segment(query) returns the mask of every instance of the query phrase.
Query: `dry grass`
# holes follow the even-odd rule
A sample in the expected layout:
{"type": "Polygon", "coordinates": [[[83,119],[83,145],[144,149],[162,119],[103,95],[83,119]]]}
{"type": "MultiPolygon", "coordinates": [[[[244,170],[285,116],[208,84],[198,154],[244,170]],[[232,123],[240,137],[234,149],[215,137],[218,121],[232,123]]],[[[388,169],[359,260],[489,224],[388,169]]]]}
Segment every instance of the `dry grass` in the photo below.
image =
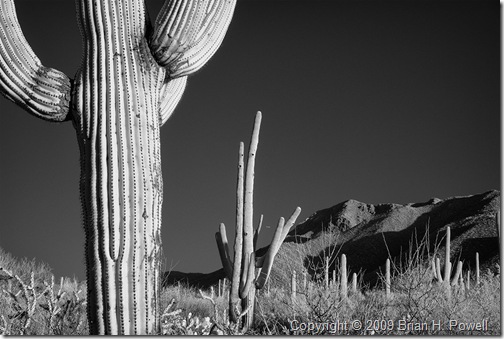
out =
{"type": "MultiPolygon", "coordinates": [[[[433,254],[428,253],[426,244],[421,242],[413,251],[404,256],[404,261],[392,264],[391,296],[387,298],[383,285],[375,288],[359,285],[357,292],[349,291],[348,299],[342,299],[337,282],[326,289],[324,280],[319,277],[303,286],[302,275],[298,273],[298,285],[296,298],[292,298],[287,276],[275,275],[269,289],[258,291],[255,328],[246,333],[253,335],[322,334],[379,335],[501,335],[500,274],[494,274],[489,271],[482,273],[479,286],[475,285],[475,277],[471,276],[471,289],[460,286],[453,287],[449,299],[446,288],[433,281],[429,264],[433,254]],[[466,328],[483,320],[487,321],[488,329],[484,330],[466,328]],[[467,325],[465,329],[458,326],[450,326],[450,320],[467,325]],[[357,322],[363,325],[361,329],[351,325],[357,322]]],[[[0,335],[88,335],[86,313],[85,286],[74,279],[65,279],[55,282],[49,266],[25,259],[18,260],[0,249],[0,310],[0,335]]],[[[162,335],[208,334],[212,332],[230,334],[238,333],[232,325],[227,322],[227,295],[217,296],[218,289],[203,291],[205,297],[196,289],[182,285],[175,285],[163,289],[160,302],[163,313],[161,319],[162,335]]],[[[297,267],[300,258],[291,257],[293,267],[297,267]]]]}

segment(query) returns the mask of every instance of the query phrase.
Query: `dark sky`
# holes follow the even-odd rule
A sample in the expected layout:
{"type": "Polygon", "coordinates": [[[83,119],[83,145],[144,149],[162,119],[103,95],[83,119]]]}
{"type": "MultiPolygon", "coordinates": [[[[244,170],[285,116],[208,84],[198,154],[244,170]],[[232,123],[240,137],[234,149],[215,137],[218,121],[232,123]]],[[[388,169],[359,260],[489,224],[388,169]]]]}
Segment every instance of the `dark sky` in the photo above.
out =
{"type": "MultiPolygon", "coordinates": [[[[259,242],[261,246],[268,244],[279,216],[288,217],[297,205],[303,209],[299,222],[316,211],[350,198],[369,203],[405,203],[479,193],[492,189],[500,189],[500,10],[498,1],[313,1],[263,1],[239,0],[232,23],[222,46],[203,69],[189,78],[186,91],[173,116],[162,129],[162,154],[164,185],[163,225],[163,244],[167,265],[181,271],[210,272],[221,267],[214,236],[221,221],[232,229],[234,222],[237,151],[240,141],[249,142],[255,111],[262,110],[263,119],[256,165],[255,220],[264,213],[266,226],[259,242]]],[[[19,257],[36,258],[49,264],[56,275],[84,277],[84,242],[78,188],[80,155],[72,123],[54,124],[37,119],[0,96],[0,247],[19,257]]],[[[66,0],[17,0],[18,16],[27,39],[44,64],[61,70],[73,78],[81,60],[81,41],[75,17],[74,1],[66,0]]],[[[152,16],[161,7],[162,1],[147,0],[152,16]]]]}

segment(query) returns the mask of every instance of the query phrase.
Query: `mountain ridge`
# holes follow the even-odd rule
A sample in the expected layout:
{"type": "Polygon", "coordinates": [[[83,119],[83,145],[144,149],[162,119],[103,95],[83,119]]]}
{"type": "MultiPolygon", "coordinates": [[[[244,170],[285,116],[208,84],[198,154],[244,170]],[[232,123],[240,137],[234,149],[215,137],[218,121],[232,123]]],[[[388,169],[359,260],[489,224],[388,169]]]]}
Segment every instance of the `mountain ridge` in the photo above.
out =
{"type": "MultiPolygon", "coordinates": [[[[299,272],[306,271],[313,280],[320,277],[321,262],[323,257],[332,254],[330,270],[335,269],[337,262],[336,254],[346,253],[349,267],[352,272],[362,272],[364,282],[374,284],[378,282],[378,275],[388,257],[399,258],[401,254],[408,251],[410,242],[415,235],[420,240],[426,233],[432,252],[437,247],[441,250],[445,244],[441,241],[448,226],[452,229],[451,257],[457,260],[461,260],[469,267],[474,267],[475,252],[479,252],[482,269],[495,270],[495,264],[500,263],[500,251],[496,216],[500,209],[500,192],[495,189],[480,194],[450,197],[445,199],[431,198],[425,202],[409,203],[404,205],[391,203],[369,204],[352,199],[345,200],[331,207],[316,211],[302,222],[294,226],[289,233],[276,258],[271,277],[272,281],[281,284],[288,284],[292,270],[299,272]]],[[[224,278],[224,273],[222,269],[207,274],[172,272],[166,276],[166,285],[181,281],[193,286],[206,287],[216,284],[218,280],[224,278]]],[[[258,256],[267,251],[266,247],[258,250],[258,256]]]]}

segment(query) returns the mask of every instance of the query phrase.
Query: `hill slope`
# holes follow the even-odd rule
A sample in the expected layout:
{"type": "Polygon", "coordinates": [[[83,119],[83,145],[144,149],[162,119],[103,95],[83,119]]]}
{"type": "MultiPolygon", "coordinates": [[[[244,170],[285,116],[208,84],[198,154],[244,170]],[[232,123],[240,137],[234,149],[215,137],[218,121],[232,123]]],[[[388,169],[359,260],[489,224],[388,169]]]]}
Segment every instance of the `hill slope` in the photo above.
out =
{"type": "MultiPolygon", "coordinates": [[[[337,257],[342,253],[346,254],[351,272],[364,271],[364,282],[373,284],[377,282],[378,274],[389,255],[395,258],[408,251],[413,236],[420,240],[426,234],[432,251],[438,244],[441,251],[444,245],[443,239],[447,227],[451,227],[451,260],[462,260],[465,266],[474,267],[475,253],[479,252],[482,269],[495,269],[495,264],[500,262],[499,242],[496,215],[500,208],[500,192],[494,190],[481,194],[443,199],[433,198],[426,202],[403,205],[395,204],[368,204],[353,200],[347,200],[329,208],[318,211],[292,229],[277,256],[272,274],[272,281],[283,285],[288,283],[293,269],[299,272],[306,271],[313,280],[320,276],[323,259],[327,255],[331,256],[331,270],[337,266],[337,257]]],[[[209,274],[171,272],[166,279],[167,284],[182,281],[192,285],[206,287],[214,284],[224,276],[222,269],[209,274]]],[[[261,255],[267,248],[262,248],[258,251],[261,255]]]]}

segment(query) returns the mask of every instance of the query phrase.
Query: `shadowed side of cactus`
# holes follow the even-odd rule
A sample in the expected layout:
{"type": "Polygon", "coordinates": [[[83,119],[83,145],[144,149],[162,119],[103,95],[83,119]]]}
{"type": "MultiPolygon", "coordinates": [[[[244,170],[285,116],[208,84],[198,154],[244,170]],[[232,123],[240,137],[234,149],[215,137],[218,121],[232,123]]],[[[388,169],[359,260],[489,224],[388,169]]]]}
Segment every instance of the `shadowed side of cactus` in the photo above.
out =
{"type": "Polygon", "coordinates": [[[38,117],[52,121],[72,120],[77,133],[81,157],[81,174],[80,185],[86,240],[86,251],[89,327],[92,334],[154,334],[159,332],[159,306],[161,235],[161,211],[163,192],[160,152],[160,128],[170,116],[181,97],[186,83],[186,76],[201,68],[215,52],[221,43],[231,19],[236,1],[166,0],[152,27],[142,0],[77,0],[77,16],[83,39],[84,53],[81,66],[73,81],[59,71],[42,66],[23,36],[17,19],[13,0],[0,0],[0,91],[8,98],[38,117]]]}

